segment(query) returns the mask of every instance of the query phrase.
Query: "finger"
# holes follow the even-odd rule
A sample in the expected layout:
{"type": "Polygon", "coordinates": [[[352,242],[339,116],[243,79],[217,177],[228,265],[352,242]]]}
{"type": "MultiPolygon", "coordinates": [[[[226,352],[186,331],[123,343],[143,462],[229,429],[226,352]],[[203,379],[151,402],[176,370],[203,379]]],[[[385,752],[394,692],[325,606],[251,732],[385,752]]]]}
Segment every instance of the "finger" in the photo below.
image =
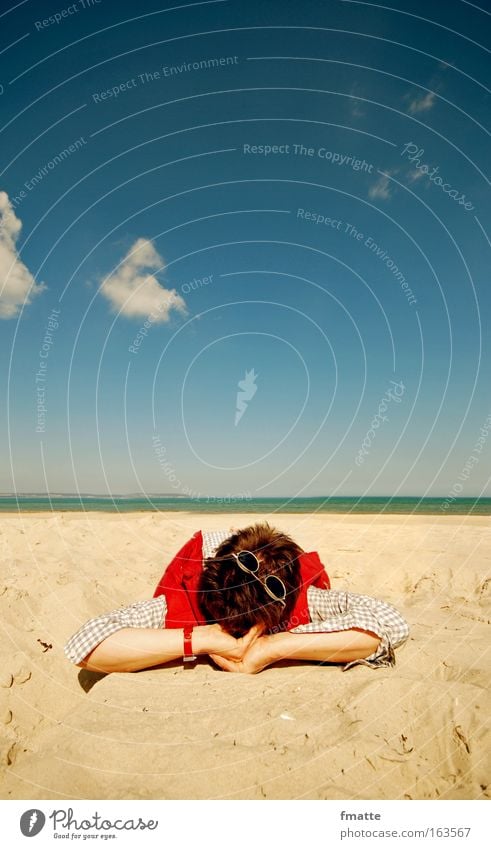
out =
{"type": "Polygon", "coordinates": [[[239,662],[242,661],[245,656],[255,641],[256,638],[254,634],[252,635],[248,634],[241,637],[237,642],[237,647],[233,654],[233,659],[239,662]]]}
{"type": "Polygon", "coordinates": [[[238,664],[223,657],[223,656],[215,654],[210,654],[210,656],[215,663],[222,669],[226,671],[233,672],[240,671],[236,668],[238,664]]]}
{"type": "Polygon", "coordinates": [[[262,633],[262,626],[258,625],[254,625],[243,637],[242,639],[245,646],[250,647],[262,633]]]}
{"type": "Polygon", "coordinates": [[[211,658],[218,667],[225,671],[234,671],[230,668],[231,662],[226,660],[225,658],[220,655],[210,654],[211,658]]]}
{"type": "Polygon", "coordinates": [[[209,654],[210,658],[212,659],[215,664],[221,668],[225,668],[223,666],[223,658],[221,658],[221,656],[213,654],[209,654]]]}

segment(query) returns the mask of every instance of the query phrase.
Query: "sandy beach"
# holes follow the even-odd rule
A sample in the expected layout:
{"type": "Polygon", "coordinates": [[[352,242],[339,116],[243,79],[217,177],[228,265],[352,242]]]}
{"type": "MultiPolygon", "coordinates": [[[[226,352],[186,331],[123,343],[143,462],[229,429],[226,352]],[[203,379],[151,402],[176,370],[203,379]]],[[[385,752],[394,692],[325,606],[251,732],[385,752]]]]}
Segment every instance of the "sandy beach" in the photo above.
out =
{"type": "Polygon", "coordinates": [[[254,677],[220,672],[204,659],[191,671],[178,664],[141,673],[100,676],[76,668],[63,657],[64,641],[89,617],[150,596],[167,562],[196,529],[242,527],[266,516],[174,513],[40,513],[0,516],[2,656],[0,673],[1,797],[9,799],[96,799],[476,799],[489,797],[489,740],[485,723],[490,714],[489,621],[491,530],[488,517],[413,516],[279,515],[270,519],[308,550],[318,550],[334,586],[379,596],[396,605],[411,625],[411,639],[396,652],[397,664],[393,669],[350,668],[293,663],[267,669],[254,677]]]}

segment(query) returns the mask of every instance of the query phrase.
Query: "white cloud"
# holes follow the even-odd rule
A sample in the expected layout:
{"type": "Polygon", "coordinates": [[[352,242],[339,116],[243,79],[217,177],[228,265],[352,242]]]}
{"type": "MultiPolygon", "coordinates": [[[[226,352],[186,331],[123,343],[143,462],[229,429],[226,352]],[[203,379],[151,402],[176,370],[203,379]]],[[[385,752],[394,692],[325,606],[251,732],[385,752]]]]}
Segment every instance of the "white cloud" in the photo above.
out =
{"type": "Polygon", "coordinates": [[[16,244],[23,224],[17,217],[6,192],[0,190],[0,319],[16,318],[22,305],[30,303],[33,296],[40,294],[47,287],[42,284],[36,284],[34,277],[20,258],[16,248],[16,244]]]}
{"type": "Polygon", "coordinates": [[[140,238],[135,242],[126,256],[114,272],[103,280],[100,290],[110,303],[114,310],[129,318],[147,318],[151,315],[154,322],[168,322],[172,308],[185,314],[187,308],[184,299],[174,290],[167,290],[161,285],[153,274],[144,274],[145,270],[162,270],[165,264],[150,240],[140,238]]]}
{"type": "Polygon", "coordinates": [[[381,175],[377,181],[371,186],[368,192],[369,199],[378,199],[387,200],[391,197],[390,184],[389,176],[385,175],[381,175]]]}
{"type": "Polygon", "coordinates": [[[416,97],[410,101],[408,108],[409,114],[415,114],[428,111],[434,106],[436,94],[432,91],[427,93],[426,95],[421,95],[416,97]]]}
{"type": "Polygon", "coordinates": [[[415,169],[410,172],[407,175],[410,182],[415,182],[425,176],[423,171],[421,170],[415,169]]]}

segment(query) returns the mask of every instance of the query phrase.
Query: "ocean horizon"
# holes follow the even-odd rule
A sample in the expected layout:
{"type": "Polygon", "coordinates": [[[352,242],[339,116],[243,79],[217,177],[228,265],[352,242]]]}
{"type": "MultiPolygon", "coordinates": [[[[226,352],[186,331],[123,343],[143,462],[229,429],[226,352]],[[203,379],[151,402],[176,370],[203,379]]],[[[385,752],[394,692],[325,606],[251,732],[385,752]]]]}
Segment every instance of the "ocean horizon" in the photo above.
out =
{"type": "Polygon", "coordinates": [[[111,495],[103,496],[99,494],[12,494],[0,495],[0,513],[24,512],[186,512],[209,513],[219,512],[236,513],[341,513],[374,514],[380,513],[442,515],[491,515],[491,498],[451,498],[447,496],[431,497],[405,496],[401,497],[381,496],[366,497],[362,496],[275,497],[263,498],[225,496],[210,496],[198,498],[170,495],[111,495]]]}

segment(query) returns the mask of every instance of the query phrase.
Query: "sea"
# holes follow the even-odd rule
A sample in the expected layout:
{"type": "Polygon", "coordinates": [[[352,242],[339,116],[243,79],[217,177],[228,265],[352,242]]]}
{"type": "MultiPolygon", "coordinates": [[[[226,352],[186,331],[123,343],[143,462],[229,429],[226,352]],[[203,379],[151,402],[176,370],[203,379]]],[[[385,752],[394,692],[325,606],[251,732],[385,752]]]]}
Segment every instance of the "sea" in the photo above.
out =
{"type": "Polygon", "coordinates": [[[0,495],[0,512],[103,512],[119,513],[138,512],[252,513],[259,514],[289,513],[312,514],[319,513],[392,514],[454,515],[491,515],[491,498],[402,497],[379,496],[375,497],[336,497],[322,496],[303,498],[289,497],[256,498],[218,497],[214,496],[194,498],[154,495],[117,495],[109,496],[82,494],[56,494],[48,495],[30,494],[14,495],[0,495]]]}

